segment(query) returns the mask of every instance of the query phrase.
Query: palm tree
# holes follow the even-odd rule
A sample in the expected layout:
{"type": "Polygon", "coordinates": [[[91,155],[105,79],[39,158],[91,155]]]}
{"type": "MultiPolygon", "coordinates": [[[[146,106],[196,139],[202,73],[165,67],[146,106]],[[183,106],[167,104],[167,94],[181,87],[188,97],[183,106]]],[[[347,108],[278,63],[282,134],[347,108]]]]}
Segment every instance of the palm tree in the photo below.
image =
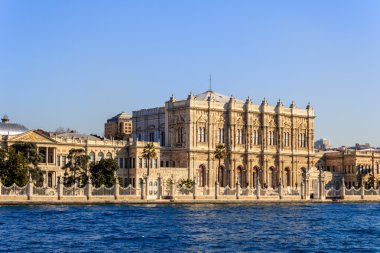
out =
{"type": "Polygon", "coordinates": [[[146,145],[143,150],[142,157],[145,159],[147,159],[147,176],[149,176],[150,172],[150,163],[151,159],[153,159],[157,157],[157,154],[153,143],[154,142],[146,144],[146,145]]]}
{"type": "Polygon", "coordinates": [[[225,158],[227,153],[226,148],[227,147],[223,144],[218,144],[215,149],[214,154],[214,158],[215,156],[216,160],[217,158],[219,163],[217,171],[216,180],[218,183],[219,179],[219,170],[221,166],[221,160],[225,158]]]}

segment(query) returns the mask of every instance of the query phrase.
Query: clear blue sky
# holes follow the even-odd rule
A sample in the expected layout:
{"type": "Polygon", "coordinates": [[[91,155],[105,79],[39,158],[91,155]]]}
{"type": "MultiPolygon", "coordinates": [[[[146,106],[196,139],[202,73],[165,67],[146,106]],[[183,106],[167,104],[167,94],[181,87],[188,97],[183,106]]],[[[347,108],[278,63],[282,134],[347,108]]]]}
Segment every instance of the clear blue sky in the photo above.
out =
{"type": "Polygon", "coordinates": [[[316,138],[328,137],[334,146],[367,142],[380,147],[380,1],[282,1],[162,1],[36,1],[0,0],[0,115],[7,114],[13,121],[25,124],[28,128],[41,128],[54,131],[59,126],[73,128],[85,133],[103,133],[103,126],[106,119],[122,111],[130,112],[137,109],[163,105],[173,92],[178,99],[186,98],[189,91],[199,93],[208,89],[209,72],[213,74],[213,90],[243,99],[250,95],[257,104],[265,97],[274,105],[280,97],[287,106],[294,100],[299,107],[305,107],[310,100],[316,111],[316,138]]]}

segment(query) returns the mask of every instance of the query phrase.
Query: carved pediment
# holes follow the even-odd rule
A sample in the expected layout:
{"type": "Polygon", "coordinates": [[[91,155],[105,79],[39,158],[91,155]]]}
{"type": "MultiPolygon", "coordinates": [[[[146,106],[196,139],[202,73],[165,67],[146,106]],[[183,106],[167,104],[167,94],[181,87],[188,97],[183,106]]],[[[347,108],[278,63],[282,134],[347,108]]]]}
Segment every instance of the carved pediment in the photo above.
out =
{"type": "Polygon", "coordinates": [[[44,143],[56,143],[56,141],[52,139],[37,132],[33,131],[28,131],[28,132],[20,134],[21,135],[12,136],[9,140],[9,141],[14,142],[25,142],[44,143]]]}

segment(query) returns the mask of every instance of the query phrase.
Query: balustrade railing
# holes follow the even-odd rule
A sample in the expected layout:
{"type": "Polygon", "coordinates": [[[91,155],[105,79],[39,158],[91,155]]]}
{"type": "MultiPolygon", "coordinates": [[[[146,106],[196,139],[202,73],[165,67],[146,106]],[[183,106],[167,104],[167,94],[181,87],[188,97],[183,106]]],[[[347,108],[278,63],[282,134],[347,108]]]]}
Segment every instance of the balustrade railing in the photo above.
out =
{"type": "Polygon", "coordinates": [[[92,195],[95,196],[110,196],[114,195],[114,192],[115,186],[109,187],[107,187],[103,185],[98,188],[93,188],[92,191],[92,195]]]}
{"type": "Polygon", "coordinates": [[[20,187],[15,184],[12,184],[14,185],[8,187],[3,185],[1,187],[1,195],[12,196],[26,196],[27,194],[27,185],[20,187]]]}
{"type": "Polygon", "coordinates": [[[137,193],[137,192],[136,188],[133,188],[132,185],[129,185],[129,186],[125,188],[121,186],[119,186],[119,195],[136,195],[137,193]]]}

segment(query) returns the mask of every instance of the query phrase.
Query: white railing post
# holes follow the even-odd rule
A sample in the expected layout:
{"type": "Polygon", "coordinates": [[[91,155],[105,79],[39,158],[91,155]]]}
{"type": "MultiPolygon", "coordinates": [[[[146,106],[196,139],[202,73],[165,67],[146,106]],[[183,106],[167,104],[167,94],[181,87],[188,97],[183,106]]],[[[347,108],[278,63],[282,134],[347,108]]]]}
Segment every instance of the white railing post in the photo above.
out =
{"type": "Polygon", "coordinates": [[[256,189],[256,195],[257,199],[260,199],[260,194],[261,186],[259,180],[257,180],[256,189]]]}
{"type": "Polygon", "coordinates": [[[170,181],[170,191],[171,199],[174,200],[175,198],[175,190],[174,186],[175,188],[173,177],[170,181]]]}
{"type": "Polygon", "coordinates": [[[86,196],[87,194],[87,198],[89,201],[92,195],[92,190],[93,186],[91,180],[92,179],[88,179],[87,185],[87,189],[86,196]]]}
{"type": "Polygon", "coordinates": [[[279,198],[282,199],[283,197],[283,190],[281,182],[280,182],[278,186],[278,188],[279,198]]]}
{"type": "Polygon", "coordinates": [[[218,199],[219,191],[219,184],[217,180],[215,183],[215,199],[218,199]]]}
{"type": "Polygon", "coordinates": [[[196,191],[197,187],[195,181],[196,183],[195,178],[194,176],[193,181],[193,197],[194,201],[196,198],[196,191]]]}
{"type": "Polygon", "coordinates": [[[345,192],[346,188],[345,184],[344,177],[342,177],[342,185],[341,189],[342,189],[341,195],[342,199],[345,199],[345,192]]]}
{"type": "Polygon", "coordinates": [[[58,176],[57,190],[58,200],[61,200],[63,195],[63,185],[61,181],[61,176],[58,176]]]}
{"type": "Polygon", "coordinates": [[[116,179],[114,187],[114,196],[115,200],[118,200],[119,198],[119,193],[120,195],[119,189],[120,191],[120,185],[118,177],[116,177],[116,179]]]}
{"type": "Polygon", "coordinates": [[[365,189],[364,185],[363,176],[361,178],[361,199],[364,199],[364,194],[365,196],[364,189],[365,189]]]}
{"type": "Polygon", "coordinates": [[[158,180],[157,178],[158,184],[158,194],[157,199],[162,199],[162,179],[159,173],[158,175],[158,180]]]}
{"type": "Polygon", "coordinates": [[[33,193],[33,184],[31,176],[29,176],[29,179],[27,185],[27,199],[30,200],[32,199],[33,193]]]}
{"type": "Polygon", "coordinates": [[[238,180],[236,183],[236,199],[240,199],[240,184],[238,180]]]}

